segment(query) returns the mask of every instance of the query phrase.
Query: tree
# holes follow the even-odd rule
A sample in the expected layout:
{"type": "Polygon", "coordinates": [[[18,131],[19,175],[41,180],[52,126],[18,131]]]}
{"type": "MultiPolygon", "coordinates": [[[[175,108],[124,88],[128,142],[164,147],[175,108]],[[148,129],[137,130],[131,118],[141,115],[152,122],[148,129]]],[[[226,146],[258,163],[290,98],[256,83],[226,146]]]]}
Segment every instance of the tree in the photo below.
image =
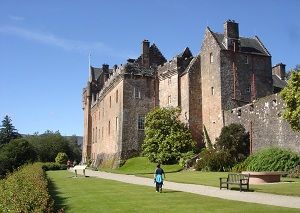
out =
{"type": "Polygon", "coordinates": [[[14,126],[13,127],[12,121],[8,115],[6,115],[2,121],[2,125],[0,131],[0,148],[1,146],[1,145],[9,143],[12,139],[20,138],[21,136],[17,131],[14,126]]]}
{"type": "Polygon", "coordinates": [[[56,157],[55,160],[56,163],[61,164],[66,164],[68,160],[68,157],[66,153],[60,152],[59,152],[56,157]]]}
{"type": "Polygon", "coordinates": [[[31,144],[32,144],[38,156],[38,160],[44,162],[55,162],[56,157],[59,152],[63,152],[67,154],[69,156],[71,156],[71,151],[69,146],[68,141],[65,137],[61,136],[59,132],[53,132],[48,130],[43,134],[39,135],[35,135],[27,138],[30,143],[31,144]]]}
{"type": "Polygon", "coordinates": [[[192,136],[188,128],[182,123],[178,120],[180,110],[176,108],[156,108],[147,114],[145,121],[145,138],[144,142],[142,146],[143,154],[148,157],[151,162],[158,162],[166,164],[178,163],[180,157],[191,151],[194,151],[195,147],[195,143],[192,139],[192,136]]]}
{"type": "Polygon", "coordinates": [[[282,90],[280,94],[286,105],[286,106],[283,112],[283,118],[290,124],[292,129],[299,132],[300,130],[300,67],[299,69],[292,72],[288,81],[288,83],[286,87],[282,90]]]}
{"type": "Polygon", "coordinates": [[[10,171],[10,172],[22,165],[28,162],[33,162],[35,161],[37,156],[36,153],[33,148],[26,139],[22,138],[18,139],[14,139],[12,140],[8,143],[2,146],[0,150],[0,177],[5,175],[6,172],[10,171]]]}
{"type": "Polygon", "coordinates": [[[79,144],[78,146],[78,140],[76,135],[72,135],[71,137],[68,137],[68,143],[70,150],[70,155],[68,155],[71,160],[78,162],[80,162],[82,157],[82,152],[80,146],[79,144]]]}
{"type": "Polygon", "coordinates": [[[248,156],[250,152],[249,145],[250,144],[249,137],[249,133],[246,133],[245,128],[240,124],[231,124],[227,126],[225,126],[222,128],[220,136],[216,140],[215,146],[217,150],[221,151],[225,151],[229,153],[232,159],[237,163],[242,161],[248,156]]]}

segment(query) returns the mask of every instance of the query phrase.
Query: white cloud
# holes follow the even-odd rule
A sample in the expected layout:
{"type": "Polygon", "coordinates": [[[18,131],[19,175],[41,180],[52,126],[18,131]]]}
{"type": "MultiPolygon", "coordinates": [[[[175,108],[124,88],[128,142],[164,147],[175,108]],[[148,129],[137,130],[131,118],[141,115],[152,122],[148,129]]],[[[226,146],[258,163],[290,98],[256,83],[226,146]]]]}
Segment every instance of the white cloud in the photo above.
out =
{"type": "Polygon", "coordinates": [[[18,27],[6,26],[0,26],[0,34],[4,34],[11,35],[30,40],[58,47],[67,50],[77,50],[87,52],[91,51],[91,50],[103,52],[111,52],[112,50],[104,45],[103,43],[99,42],[89,42],[76,40],[66,39],[50,33],[46,33],[37,31],[34,31],[18,27]]]}

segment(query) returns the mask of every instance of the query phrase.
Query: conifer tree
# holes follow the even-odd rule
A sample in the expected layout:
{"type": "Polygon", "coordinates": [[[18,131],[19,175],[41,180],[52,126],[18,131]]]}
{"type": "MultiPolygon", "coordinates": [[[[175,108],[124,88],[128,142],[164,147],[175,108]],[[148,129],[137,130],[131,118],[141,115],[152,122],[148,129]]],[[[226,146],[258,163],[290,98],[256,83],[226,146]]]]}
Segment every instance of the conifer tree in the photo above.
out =
{"type": "Polygon", "coordinates": [[[17,131],[14,126],[13,127],[12,121],[8,115],[6,115],[2,121],[2,124],[0,130],[0,146],[1,146],[10,142],[10,140],[18,138],[22,137],[21,136],[17,131]]]}

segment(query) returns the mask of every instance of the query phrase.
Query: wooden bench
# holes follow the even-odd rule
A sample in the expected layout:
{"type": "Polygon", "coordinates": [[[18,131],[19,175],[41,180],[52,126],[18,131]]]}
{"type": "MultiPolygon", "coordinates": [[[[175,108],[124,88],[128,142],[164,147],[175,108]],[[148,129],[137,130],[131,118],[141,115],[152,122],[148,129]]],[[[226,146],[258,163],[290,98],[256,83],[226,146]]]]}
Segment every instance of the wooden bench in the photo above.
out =
{"type": "Polygon", "coordinates": [[[220,189],[225,188],[227,188],[228,190],[229,185],[239,185],[240,189],[241,192],[242,190],[243,186],[247,186],[247,190],[249,190],[249,179],[250,175],[248,174],[233,173],[229,173],[227,177],[228,178],[220,178],[220,189]],[[225,186],[222,185],[225,184],[225,186]]]}
{"type": "Polygon", "coordinates": [[[75,176],[77,177],[77,170],[83,170],[83,174],[86,178],[85,172],[85,168],[86,170],[87,165],[77,165],[73,167],[73,168],[75,172],[75,176]]]}

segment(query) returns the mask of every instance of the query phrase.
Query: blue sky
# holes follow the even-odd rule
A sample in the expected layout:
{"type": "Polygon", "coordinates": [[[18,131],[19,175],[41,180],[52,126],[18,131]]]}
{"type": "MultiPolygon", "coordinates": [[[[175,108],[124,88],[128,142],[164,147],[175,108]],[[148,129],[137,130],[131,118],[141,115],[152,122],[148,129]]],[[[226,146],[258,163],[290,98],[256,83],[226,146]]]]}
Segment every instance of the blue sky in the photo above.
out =
{"type": "Polygon", "coordinates": [[[0,0],[0,120],[7,114],[11,117],[14,125],[21,133],[30,134],[36,132],[42,133],[46,130],[58,130],[64,135],[83,135],[82,89],[86,84],[88,77],[88,56],[91,51],[91,62],[93,66],[101,66],[104,62],[111,65],[125,63],[127,58],[137,57],[140,53],[140,45],[143,38],[155,43],[168,60],[188,46],[194,54],[199,53],[206,25],[216,32],[223,32],[223,23],[228,19],[232,19],[239,23],[241,36],[252,37],[257,34],[272,55],[272,65],[282,62],[286,64],[289,69],[300,63],[300,28],[299,15],[300,1],[266,0],[239,1],[235,0],[219,1],[199,1],[154,0],[150,1],[136,0],[112,0],[108,1],[94,0],[53,0],[49,1],[31,0],[24,1],[8,0],[0,0]]]}

